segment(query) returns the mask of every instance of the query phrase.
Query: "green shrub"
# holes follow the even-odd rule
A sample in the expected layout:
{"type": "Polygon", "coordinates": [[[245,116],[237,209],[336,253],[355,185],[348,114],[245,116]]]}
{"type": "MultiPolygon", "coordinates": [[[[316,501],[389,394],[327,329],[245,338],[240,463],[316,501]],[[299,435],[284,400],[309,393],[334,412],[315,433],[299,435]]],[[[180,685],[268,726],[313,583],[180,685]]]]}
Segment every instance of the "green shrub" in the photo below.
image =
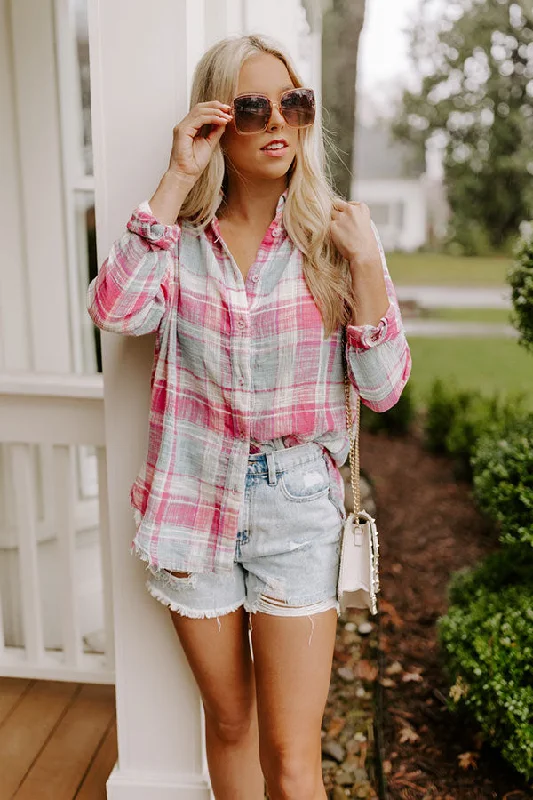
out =
{"type": "Polygon", "coordinates": [[[526,393],[518,392],[504,395],[500,392],[496,392],[492,395],[484,395],[478,390],[461,390],[453,383],[445,383],[438,377],[433,383],[428,400],[424,424],[425,445],[431,452],[446,453],[452,456],[455,461],[454,468],[456,477],[466,480],[472,480],[471,458],[478,440],[482,435],[495,425],[504,425],[528,415],[525,409],[526,393]]]}
{"type": "Polygon", "coordinates": [[[511,315],[511,319],[515,328],[520,332],[519,343],[533,353],[533,230],[525,237],[519,242],[516,250],[514,263],[507,272],[506,279],[512,289],[512,299],[513,309],[511,315]]]}
{"type": "Polygon", "coordinates": [[[510,424],[518,418],[525,416],[524,403],[527,396],[523,393],[510,395],[502,399],[501,394],[497,392],[491,396],[485,396],[478,392],[472,392],[467,394],[463,394],[460,399],[460,413],[456,413],[452,419],[445,443],[447,452],[455,459],[454,469],[456,477],[472,482],[473,476],[473,471],[471,459],[479,438],[498,424],[505,425],[510,424]]]}
{"type": "Polygon", "coordinates": [[[468,605],[476,591],[481,587],[491,593],[497,592],[510,586],[517,585],[529,585],[533,591],[533,549],[520,544],[507,546],[487,556],[474,568],[466,568],[454,572],[448,586],[448,600],[450,605],[468,605]]]}
{"type": "Polygon", "coordinates": [[[369,432],[374,433],[384,430],[393,435],[404,435],[408,433],[415,413],[414,401],[413,400],[411,384],[409,380],[404,387],[401,395],[397,403],[385,412],[375,412],[361,404],[361,427],[369,432]]]}
{"type": "Polygon", "coordinates": [[[499,530],[501,542],[511,544],[521,542],[533,546],[533,413],[523,417],[494,426],[479,439],[471,460],[473,472],[473,490],[475,500],[484,513],[494,520],[499,530]]]}
{"type": "Polygon", "coordinates": [[[424,427],[424,438],[427,449],[433,452],[440,453],[447,453],[447,438],[455,416],[462,411],[467,401],[468,392],[459,392],[455,384],[436,378],[432,384],[428,399],[424,427]]]}
{"type": "Polygon", "coordinates": [[[451,605],[448,614],[440,619],[438,625],[439,640],[444,652],[448,674],[453,684],[450,690],[449,706],[451,710],[463,710],[474,717],[491,744],[497,748],[519,773],[530,779],[533,775],[533,591],[531,564],[521,566],[524,580],[513,585],[517,577],[510,562],[500,568],[506,578],[498,587],[502,575],[490,574],[498,569],[502,554],[496,554],[477,569],[467,573],[461,573],[455,577],[450,588],[451,605]]]}

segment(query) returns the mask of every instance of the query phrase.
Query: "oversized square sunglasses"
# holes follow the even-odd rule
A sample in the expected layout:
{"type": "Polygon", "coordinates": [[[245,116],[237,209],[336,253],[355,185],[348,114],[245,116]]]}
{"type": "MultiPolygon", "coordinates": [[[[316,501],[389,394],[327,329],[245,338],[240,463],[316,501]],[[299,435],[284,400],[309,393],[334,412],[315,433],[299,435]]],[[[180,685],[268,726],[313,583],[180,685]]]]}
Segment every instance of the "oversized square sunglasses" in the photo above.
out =
{"type": "Polygon", "coordinates": [[[315,98],[313,89],[301,88],[296,88],[285,91],[281,95],[279,103],[273,103],[268,96],[258,93],[245,93],[235,97],[231,106],[236,130],[240,133],[258,133],[266,130],[275,105],[289,126],[297,128],[304,128],[313,124],[315,115],[315,98]]]}

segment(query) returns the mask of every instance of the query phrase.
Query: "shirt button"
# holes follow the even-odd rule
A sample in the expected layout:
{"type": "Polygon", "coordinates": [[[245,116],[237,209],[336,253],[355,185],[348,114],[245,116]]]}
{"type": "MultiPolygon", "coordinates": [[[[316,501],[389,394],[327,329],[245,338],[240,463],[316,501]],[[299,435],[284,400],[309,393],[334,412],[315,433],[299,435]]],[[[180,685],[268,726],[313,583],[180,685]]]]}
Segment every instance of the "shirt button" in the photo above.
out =
{"type": "Polygon", "coordinates": [[[237,320],[237,324],[240,328],[244,328],[246,325],[246,320],[243,318],[245,317],[239,317],[237,320]]]}
{"type": "Polygon", "coordinates": [[[246,439],[246,434],[243,432],[240,433],[240,437],[242,440],[246,439]]]}
{"type": "Polygon", "coordinates": [[[257,283],[259,279],[259,276],[257,275],[253,275],[251,279],[254,283],[257,283]]]}
{"type": "Polygon", "coordinates": [[[239,384],[244,384],[245,380],[245,378],[241,376],[239,379],[239,384]]]}

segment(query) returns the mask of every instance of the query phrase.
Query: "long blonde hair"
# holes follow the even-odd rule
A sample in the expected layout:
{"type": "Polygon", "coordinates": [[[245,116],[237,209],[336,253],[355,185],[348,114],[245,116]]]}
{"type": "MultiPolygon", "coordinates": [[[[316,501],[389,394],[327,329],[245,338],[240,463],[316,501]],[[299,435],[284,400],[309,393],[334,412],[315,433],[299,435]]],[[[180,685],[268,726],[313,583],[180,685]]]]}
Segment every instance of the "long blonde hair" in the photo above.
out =
{"type": "MultiPolygon", "coordinates": [[[[297,154],[291,169],[287,196],[283,213],[283,221],[288,234],[294,243],[303,253],[303,271],[309,289],[321,313],[326,339],[340,326],[348,322],[356,305],[349,266],[332,241],[329,232],[332,203],[335,195],[325,173],[325,152],[321,137],[316,135],[316,125],[299,130],[297,154]]],[[[259,53],[272,54],[285,65],[295,86],[302,87],[302,83],[290,58],[276,40],[260,35],[232,35],[216,43],[202,56],[194,72],[190,103],[191,108],[198,103],[216,99],[230,104],[235,96],[241,66],[246,59],[259,53]]],[[[207,166],[188,195],[180,211],[180,219],[186,220],[201,230],[206,227],[216,213],[225,176],[225,159],[219,142],[207,166]]]]}

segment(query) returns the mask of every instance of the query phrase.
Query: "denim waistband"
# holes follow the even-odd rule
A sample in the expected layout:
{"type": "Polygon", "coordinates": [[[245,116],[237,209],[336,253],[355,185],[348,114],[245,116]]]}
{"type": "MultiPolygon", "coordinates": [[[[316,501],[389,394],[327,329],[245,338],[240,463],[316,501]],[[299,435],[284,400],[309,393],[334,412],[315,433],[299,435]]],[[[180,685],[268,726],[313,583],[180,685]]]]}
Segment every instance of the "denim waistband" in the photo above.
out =
{"type": "Polygon", "coordinates": [[[273,451],[268,453],[260,453],[250,454],[248,460],[248,474],[267,474],[271,471],[281,472],[286,469],[315,460],[324,454],[324,448],[316,442],[307,443],[273,451]]]}

